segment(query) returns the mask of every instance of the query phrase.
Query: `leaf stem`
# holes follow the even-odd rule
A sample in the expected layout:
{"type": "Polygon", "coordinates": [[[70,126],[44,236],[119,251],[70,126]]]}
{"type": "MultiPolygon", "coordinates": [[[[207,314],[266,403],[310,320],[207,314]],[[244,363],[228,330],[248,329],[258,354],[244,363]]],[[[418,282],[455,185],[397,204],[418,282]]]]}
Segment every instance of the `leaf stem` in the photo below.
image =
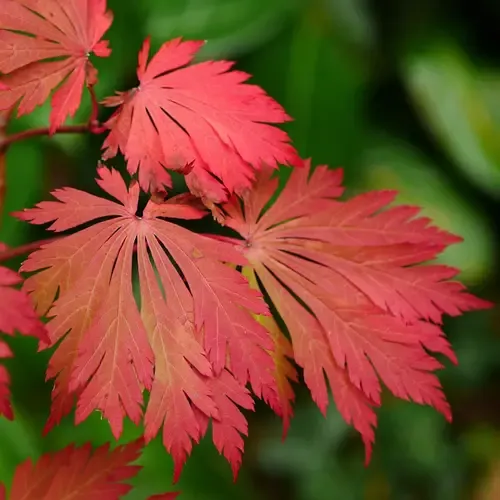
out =
{"type": "Polygon", "coordinates": [[[88,127],[90,132],[94,134],[100,134],[106,131],[106,127],[101,124],[98,119],[99,109],[99,103],[96,96],[93,85],[90,85],[87,87],[89,92],[91,100],[91,114],[88,121],[88,127]]]}
{"type": "Polygon", "coordinates": [[[28,254],[46,244],[55,241],[61,237],[55,237],[46,239],[34,241],[17,247],[12,248],[8,248],[0,252],[0,262],[6,261],[22,255],[28,254]]]}

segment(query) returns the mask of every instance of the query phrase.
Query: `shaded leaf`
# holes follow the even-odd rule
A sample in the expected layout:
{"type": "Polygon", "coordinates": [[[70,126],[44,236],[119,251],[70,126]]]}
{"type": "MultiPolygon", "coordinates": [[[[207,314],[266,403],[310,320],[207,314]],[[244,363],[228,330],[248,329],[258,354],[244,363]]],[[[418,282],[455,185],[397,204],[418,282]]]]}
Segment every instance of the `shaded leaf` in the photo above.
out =
{"type": "Polygon", "coordinates": [[[130,91],[104,100],[108,106],[121,106],[108,122],[110,132],[104,144],[106,158],[115,156],[119,150],[126,156],[129,173],[139,172],[139,181],[142,188],[155,190],[170,185],[170,178],[165,168],[178,170],[195,178],[188,182],[195,194],[217,201],[224,199],[224,188],[231,192],[250,187],[256,170],[265,162],[272,166],[282,163],[295,165],[300,161],[285,132],[269,124],[280,123],[290,120],[284,110],[259,87],[245,83],[250,75],[231,69],[232,63],[225,61],[210,61],[188,66],[204,42],[172,40],[164,44],[148,63],[150,43],[148,38],[141,49],[137,74],[140,86],[130,91]],[[224,187],[212,176],[219,178],[224,187]]]}
{"type": "Polygon", "coordinates": [[[404,78],[419,111],[447,153],[471,180],[485,190],[498,197],[500,190],[500,123],[484,93],[483,83],[488,77],[475,67],[463,52],[452,41],[436,41],[424,50],[415,51],[408,54],[402,65],[404,78]]]}
{"type": "MultiPolygon", "coordinates": [[[[15,286],[21,283],[22,279],[17,273],[5,267],[0,267],[0,332],[10,335],[13,335],[16,331],[24,335],[28,335],[33,336],[41,340],[48,340],[46,331],[34,310],[30,299],[26,293],[15,288],[15,286]]],[[[3,415],[10,419],[14,418],[10,401],[10,377],[5,367],[0,364],[0,416],[3,415]]],[[[10,358],[14,355],[8,345],[0,339],[0,359],[10,358]]],[[[0,249],[4,247],[0,243],[0,249]]]]}
{"type": "MultiPolygon", "coordinates": [[[[276,380],[277,391],[270,391],[264,395],[264,399],[278,416],[282,418],[283,422],[283,439],[286,437],[293,414],[293,404],[295,399],[295,395],[290,381],[298,382],[298,376],[295,368],[292,363],[294,357],[292,345],[288,339],[280,329],[273,317],[258,315],[257,320],[268,330],[274,343],[274,349],[270,353],[274,363],[274,367],[273,374],[276,380]]],[[[245,267],[242,272],[244,276],[248,278],[251,288],[259,289],[254,271],[249,267],[245,267]]]]}
{"type": "Polygon", "coordinates": [[[381,403],[381,380],[398,397],[433,406],[451,420],[451,412],[434,372],[442,365],[426,351],[441,353],[456,363],[455,357],[439,326],[443,314],[458,315],[463,311],[490,307],[489,303],[470,295],[460,283],[450,281],[458,270],[438,265],[415,265],[432,259],[446,247],[460,239],[430,225],[430,219],[417,217],[418,209],[407,206],[387,208],[396,194],[388,191],[372,192],[342,202],[337,199],[342,193],[340,170],[333,171],[318,166],[308,179],[309,161],[305,168],[294,170],[285,188],[273,206],[263,213],[264,206],[279,184],[269,171],[262,173],[254,190],[243,198],[243,208],[236,198],[225,206],[228,226],[238,231],[245,240],[241,247],[290,332],[296,362],[304,368],[304,377],[314,400],[322,411],[326,411],[328,399],[324,375],[328,378],[338,410],[362,435],[369,459],[376,421],[373,408],[381,403]]]}
{"type": "MultiPolygon", "coordinates": [[[[119,203],[70,188],[56,190],[53,194],[58,201],[41,202],[36,208],[25,210],[18,216],[35,224],[52,223],[50,230],[63,231],[97,219],[104,219],[84,229],[43,246],[29,256],[22,266],[24,272],[40,271],[26,279],[25,289],[31,293],[39,313],[48,315],[49,346],[59,344],[49,364],[47,376],[56,379],[48,430],[70,411],[77,395],[76,421],[80,422],[97,409],[107,418],[116,437],[121,434],[125,414],[136,424],[142,419],[142,391],[147,388],[151,393],[145,416],[145,437],[150,440],[163,428],[163,442],[175,461],[177,478],[194,441],[198,442],[205,431],[197,414],[220,421],[241,432],[241,425],[232,418],[237,410],[216,392],[231,386],[234,402],[248,409],[254,404],[245,387],[249,381],[256,396],[275,389],[270,352],[274,347],[268,333],[251,315],[269,313],[259,291],[251,290],[241,274],[222,263],[220,259],[239,265],[247,263],[242,254],[230,244],[193,233],[160,217],[201,217],[205,214],[196,204],[190,208],[187,198],[163,202],[150,201],[140,217],[136,215],[139,191],[137,182],[127,188],[119,173],[100,166],[98,182],[102,189],[115,198],[119,203]],[[132,271],[136,247],[141,296],[139,309],[132,292],[132,271]]],[[[226,431],[223,437],[213,434],[218,448],[241,447],[238,434],[226,431]]],[[[236,468],[236,452],[229,456],[236,468]]]]}
{"type": "Polygon", "coordinates": [[[74,116],[80,104],[84,84],[92,85],[96,84],[96,71],[88,59],[91,53],[101,57],[107,57],[110,53],[107,42],[100,40],[111,24],[113,16],[106,9],[106,0],[46,0],[42,3],[38,0],[4,0],[0,14],[0,72],[5,74],[1,77],[3,85],[9,90],[0,89],[0,109],[7,109],[19,103],[18,116],[30,113],[47,99],[52,91],[57,88],[52,98],[52,110],[50,118],[50,128],[52,133],[62,125],[68,116],[74,116]]]}
{"type": "Polygon", "coordinates": [[[136,475],[140,467],[129,465],[138,458],[142,444],[141,440],[123,446],[119,446],[110,452],[108,443],[93,451],[90,444],[77,448],[71,445],[57,453],[45,455],[35,464],[29,459],[18,466],[15,473],[9,499],[14,500],[63,500],[67,499],[82,500],[92,498],[105,498],[110,500],[122,498],[132,487],[122,482],[136,475]]]}

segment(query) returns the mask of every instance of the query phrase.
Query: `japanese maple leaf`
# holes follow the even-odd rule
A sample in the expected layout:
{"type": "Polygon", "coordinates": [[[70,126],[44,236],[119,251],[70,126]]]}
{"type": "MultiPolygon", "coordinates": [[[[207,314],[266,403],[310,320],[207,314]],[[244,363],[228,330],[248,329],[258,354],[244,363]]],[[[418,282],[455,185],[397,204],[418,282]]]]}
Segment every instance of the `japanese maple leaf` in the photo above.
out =
{"type": "MultiPolygon", "coordinates": [[[[87,500],[91,498],[111,500],[122,498],[131,490],[132,486],[123,482],[135,476],[142,467],[131,464],[139,458],[142,442],[140,440],[123,446],[119,446],[110,451],[108,443],[94,450],[89,443],[77,449],[72,445],[56,453],[43,455],[35,464],[29,459],[18,466],[15,472],[9,498],[15,500],[87,500]]],[[[163,494],[163,498],[175,498],[176,493],[163,494]]],[[[0,490],[0,499],[2,494],[0,490]]]]}
{"type": "MultiPolygon", "coordinates": [[[[43,325],[36,314],[30,299],[26,293],[15,288],[22,280],[18,274],[8,268],[0,267],[0,332],[7,334],[12,335],[17,331],[22,334],[33,336],[41,340],[48,341],[47,334],[43,325]]],[[[10,419],[14,418],[10,401],[10,377],[5,367],[0,364],[0,414],[10,419]]],[[[12,352],[6,343],[0,340],[0,359],[12,357],[12,352]]],[[[4,248],[4,245],[0,244],[0,249],[4,248]]]]}
{"type": "Polygon", "coordinates": [[[101,39],[112,23],[112,15],[106,8],[106,0],[3,0],[0,12],[0,70],[3,87],[0,93],[0,109],[7,109],[19,103],[18,116],[32,112],[36,106],[43,104],[53,90],[57,88],[52,98],[52,109],[50,117],[50,129],[52,133],[63,124],[66,118],[74,115],[80,104],[84,84],[92,85],[96,84],[96,71],[88,59],[92,53],[99,57],[107,57],[110,53],[107,42],[101,39]]]}
{"type": "MultiPolygon", "coordinates": [[[[212,436],[213,442],[220,454],[224,456],[231,466],[235,482],[241,465],[244,448],[243,436],[248,436],[248,423],[240,409],[254,410],[254,401],[249,391],[227,370],[223,370],[219,375],[208,380],[208,382],[219,410],[219,416],[212,419],[212,436]]],[[[209,418],[199,410],[195,410],[195,414],[199,427],[200,437],[204,436],[208,430],[209,418]]],[[[174,473],[174,483],[179,476],[180,470],[177,463],[174,473]]]]}
{"type": "Polygon", "coordinates": [[[130,174],[139,171],[139,181],[144,190],[170,184],[170,179],[164,168],[179,169],[191,165],[191,184],[208,198],[216,202],[224,195],[223,186],[231,192],[250,187],[255,170],[259,170],[264,162],[273,167],[280,163],[294,165],[300,162],[287,134],[271,124],[286,122],[290,119],[281,107],[258,86],[245,83],[250,75],[240,71],[231,70],[232,63],[225,61],[209,61],[188,66],[204,43],[197,41],[183,41],[178,38],[165,43],[148,63],[150,40],[146,40],[140,52],[137,73],[139,84],[137,88],[106,100],[105,104],[120,107],[108,122],[110,132],[104,144],[106,150],[105,157],[113,157],[119,149],[126,157],[130,174]],[[221,187],[213,175],[223,183],[221,187]]]}
{"type": "Polygon", "coordinates": [[[119,172],[100,167],[98,182],[102,189],[115,198],[119,203],[70,188],[59,189],[53,193],[57,201],[43,202],[33,209],[26,210],[19,216],[36,224],[54,221],[49,229],[63,231],[99,219],[89,227],[45,245],[31,254],[22,267],[22,271],[40,271],[25,280],[25,288],[33,297],[38,312],[52,318],[47,325],[51,346],[61,341],[50,362],[47,376],[56,379],[49,428],[71,409],[75,394],[78,399],[76,417],[78,423],[97,408],[109,419],[114,435],[120,436],[125,413],[135,422],[140,421],[143,388],[152,391],[144,418],[146,440],[153,438],[163,425],[163,442],[173,457],[178,471],[190,453],[193,439],[196,443],[203,434],[197,412],[220,421],[225,420],[213,387],[227,370],[243,395],[248,381],[258,398],[275,388],[272,356],[273,343],[266,329],[253,319],[252,314],[268,314],[268,309],[259,292],[250,288],[242,275],[220,261],[243,265],[247,262],[241,252],[230,244],[193,233],[162,218],[197,219],[206,214],[182,196],[161,203],[149,202],[140,217],[136,214],[140,187],[134,182],[128,190],[119,172]],[[134,298],[132,283],[132,271],[135,248],[139,275],[140,310],[134,298]]]}
{"type": "MultiPolygon", "coordinates": [[[[148,331],[151,344],[155,353],[155,378],[145,416],[145,437],[148,442],[156,435],[163,423],[163,443],[174,459],[174,483],[179,479],[184,464],[192,448],[192,440],[197,442],[205,435],[210,416],[212,420],[213,440],[219,452],[223,454],[231,465],[235,479],[241,464],[244,445],[242,435],[247,435],[247,421],[238,407],[254,410],[253,400],[248,390],[226,368],[218,374],[212,373],[212,368],[202,349],[203,337],[201,330],[194,331],[192,320],[194,312],[193,297],[173,269],[157,268],[161,275],[166,278],[165,286],[170,285],[174,291],[166,304],[163,299],[155,277],[153,269],[147,258],[147,248],[143,241],[139,240],[138,247],[139,273],[141,285],[141,298],[143,302],[141,314],[148,331]],[[186,357],[191,351],[193,356],[186,357]]],[[[265,373],[261,389],[258,381],[253,390],[262,391],[265,400],[268,393],[275,399],[276,387],[265,373]]],[[[161,249],[152,241],[150,246],[153,257],[158,262],[162,262],[160,255],[161,249]]],[[[164,206],[161,211],[166,214],[164,206]]]]}
{"type": "MultiPolygon", "coordinates": [[[[270,353],[273,359],[274,365],[273,375],[276,381],[277,391],[270,391],[264,394],[264,399],[278,416],[282,418],[283,422],[283,440],[286,437],[293,414],[293,403],[295,399],[295,395],[292,387],[290,381],[298,382],[298,378],[296,370],[291,361],[294,357],[291,343],[283,333],[274,319],[269,316],[258,315],[257,319],[269,332],[274,343],[274,349],[270,353]]],[[[250,287],[258,289],[257,279],[253,269],[249,267],[245,267],[242,271],[243,275],[249,280],[250,287]]]]}
{"type": "Polygon", "coordinates": [[[339,412],[362,434],[369,459],[376,421],[373,408],[380,405],[381,381],[398,397],[433,406],[451,420],[451,412],[434,371],[442,366],[429,352],[441,353],[456,363],[456,358],[438,325],[443,314],[458,315],[463,311],[488,307],[489,303],[467,293],[461,284],[450,280],[458,271],[445,266],[421,263],[432,259],[449,244],[459,241],[457,237],[431,226],[429,219],[417,217],[418,208],[403,206],[388,208],[395,196],[395,192],[373,192],[344,201],[337,199],[342,193],[340,170],[332,171],[323,166],[315,169],[309,179],[309,162],[305,169],[294,170],[285,188],[272,207],[265,211],[264,207],[279,185],[269,169],[261,174],[254,189],[244,197],[244,209],[236,198],[226,205],[227,225],[238,231],[245,240],[240,246],[286,324],[291,335],[296,363],[303,367],[305,380],[319,408],[325,413],[328,403],[324,374],[328,377],[339,412]]]}

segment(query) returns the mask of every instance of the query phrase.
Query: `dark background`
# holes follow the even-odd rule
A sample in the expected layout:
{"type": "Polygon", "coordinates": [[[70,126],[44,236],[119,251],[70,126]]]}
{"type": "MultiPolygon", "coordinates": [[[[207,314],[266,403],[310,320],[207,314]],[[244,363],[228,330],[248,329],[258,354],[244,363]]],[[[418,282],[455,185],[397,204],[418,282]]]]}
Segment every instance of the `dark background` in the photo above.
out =
{"type": "MultiPolygon", "coordinates": [[[[440,261],[462,268],[461,279],[477,293],[494,301],[498,299],[498,215],[500,186],[500,3],[496,0],[372,0],[150,0],[146,2],[108,0],[116,20],[109,34],[113,51],[111,59],[97,60],[100,82],[96,89],[99,98],[134,86],[137,52],[146,34],[151,34],[154,48],[177,35],[208,41],[202,56],[232,58],[288,110],[296,121],[286,126],[303,157],[312,156],[314,162],[344,167],[349,194],[371,189],[394,188],[402,192],[399,201],[424,206],[424,212],[443,227],[464,237],[466,242],[447,250],[440,261]]],[[[281,443],[280,421],[261,404],[250,418],[250,435],[238,483],[233,486],[229,467],[206,438],[188,461],[179,486],[184,500],[272,500],[389,499],[492,500],[500,497],[500,353],[498,309],[447,321],[445,328],[461,362],[457,368],[448,364],[441,378],[455,412],[452,426],[431,409],[399,401],[385,395],[372,463],[365,469],[360,438],[342,422],[333,404],[325,420],[302,388],[297,390],[296,414],[286,443],[281,443]]],[[[16,421],[0,420],[0,481],[10,481],[15,465],[29,456],[35,458],[45,451],[58,449],[71,442],[100,444],[110,439],[109,425],[96,415],[75,429],[70,416],[45,438],[40,437],[50,404],[50,384],[43,383],[48,353],[37,354],[35,344],[28,339],[9,339],[17,357],[7,363],[12,375],[16,421]]],[[[93,179],[102,137],[59,136],[26,141],[11,148],[8,156],[6,212],[20,209],[48,197],[48,190],[65,185],[95,190],[93,179]]],[[[145,468],[133,483],[138,486],[126,499],[140,499],[170,488],[172,461],[156,439],[141,458],[145,468]]],[[[4,215],[0,239],[15,246],[44,236],[40,231],[4,215]]],[[[49,110],[47,106],[11,125],[13,131],[46,125],[49,110]]],[[[141,434],[141,430],[127,425],[123,442],[141,434]]],[[[84,121],[89,112],[88,99],[74,121],[84,121]]]]}

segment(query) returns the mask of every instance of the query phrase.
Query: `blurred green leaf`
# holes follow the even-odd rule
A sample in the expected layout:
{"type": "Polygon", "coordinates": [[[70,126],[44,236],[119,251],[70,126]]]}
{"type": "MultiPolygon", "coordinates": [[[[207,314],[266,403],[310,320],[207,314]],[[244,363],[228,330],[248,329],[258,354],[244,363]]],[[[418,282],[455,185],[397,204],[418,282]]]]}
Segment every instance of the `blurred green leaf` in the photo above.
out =
{"type": "Polygon", "coordinates": [[[333,165],[353,163],[359,152],[361,133],[363,126],[362,111],[363,101],[361,97],[366,81],[366,76],[362,67],[348,52],[334,43],[329,35],[329,26],[323,10],[313,4],[298,18],[289,49],[289,55],[285,56],[288,63],[288,70],[286,76],[286,92],[283,104],[294,120],[288,127],[300,153],[305,157],[313,157],[314,164],[327,163],[333,165]]]}
{"type": "MultiPolygon", "coordinates": [[[[244,69],[255,75],[253,81],[265,88],[268,93],[282,104],[294,120],[284,127],[292,138],[300,154],[304,157],[312,157],[314,164],[351,165],[356,163],[362,151],[363,135],[365,125],[363,113],[364,97],[367,81],[367,73],[360,60],[343,47],[335,43],[331,36],[330,19],[323,6],[316,2],[302,4],[302,10],[296,13],[294,24],[286,29],[271,43],[261,50],[257,50],[243,60],[244,69]]],[[[280,176],[282,181],[290,174],[290,169],[281,169],[280,176]]],[[[346,176],[356,176],[356,171],[348,170],[346,176]]]]}
{"type": "Polygon", "coordinates": [[[462,243],[450,246],[438,257],[438,261],[461,269],[461,279],[471,283],[479,283],[491,271],[495,264],[495,249],[493,243],[493,231],[477,208],[457,193],[444,176],[424,155],[395,138],[377,136],[373,141],[372,146],[368,146],[365,154],[363,175],[365,187],[369,189],[394,189],[400,192],[396,203],[416,205],[422,208],[421,214],[431,218],[434,224],[464,238],[462,243]]]}
{"type": "MultiPolygon", "coordinates": [[[[114,443],[116,442],[111,431],[108,421],[102,417],[102,414],[96,410],[86,419],[81,423],[77,425],[74,424],[74,411],[62,420],[61,423],[54,427],[49,434],[50,438],[46,441],[44,451],[54,451],[65,447],[72,443],[80,446],[90,441],[96,448],[108,442],[114,443]]],[[[134,440],[140,437],[143,433],[142,427],[134,425],[129,419],[125,419],[124,424],[124,429],[118,443],[123,444],[134,440]]]]}
{"type": "Polygon", "coordinates": [[[492,331],[492,324],[495,320],[487,313],[473,313],[452,321],[446,332],[452,335],[450,339],[460,364],[453,367],[448,366],[442,375],[442,379],[447,382],[450,387],[461,395],[475,391],[483,390],[486,383],[491,380],[499,366],[500,354],[500,342],[498,342],[498,332],[492,331]]]}
{"type": "Polygon", "coordinates": [[[129,494],[125,496],[126,500],[143,500],[151,495],[171,491],[182,491],[181,500],[232,500],[236,498],[240,500],[254,500],[260,497],[253,484],[246,470],[242,468],[237,483],[233,483],[229,466],[217,452],[210,438],[206,437],[194,449],[185,466],[178,485],[172,485],[173,471],[173,462],[163,446],[160,435],[148,444],[138,462],[143,468],[131,482],[135,487],[129,494]]]}
{"type": "Polygon", "coordinates": [[[332,28],[335,34],[339,39],[364,48],[368,48],[373,46],[375,41],[375,26],[368,10],[368,4],[367,0],[320,0],[325,6],[325,10],[330,14],[331,18],[332,28]]]}
{"type": "Polygon", "coordinates": [[[4,208],[0,230],[0,240],[10,246],[17,246],[25,243],[29,225],[11,216],[11,213],[33,205],[41,199],[45,177],[43,149],[37,139],[12,145],[7,152],[6,187],[6,196],[4,202],[4,208]]]}
{"type": "Polygon", "coordinates": [[[462,474],[463,468],[462,456],[452,442],[446,438],[445,430],[448,425],[444,418],[433,409],[398,400],[391,404],[386,401],[379,412],[379,428],[377,432],[377,447],[373,458],[380,458],[384,474],[388,479],[392,492],[391,498],[400,498],[417,499],[421,498],[455,500],[459,498],[464,479],[462,474]]]}
{"type": "Polygon", "coordinates": [[[403,77],[419,111],[432,132],[450,156],[469,178],[479,186],[498,198],[500,194],[500,121],[497,113],[492,112],[491,100],[495,102],[495,107],[498,111],[500,94],[486,98],[483,85],[484,76],[453,41],[435,41],[423,49],[410,52],[403,62],[403,77]]]}
{"type": "Polygon", "coordinates": [[[352,479],[357,475],[367,476],[371,472],[363,470],[361,446],[355,458],[347,459],[339,454],[352,430],[344,421],[332,403],[326,419],[316,406],[310,403],[298,406],[287,438],[283,443],[280,439],[279,429],[275,428],[274,437],[262,442],[259,458],[262,469],[269,475],[279,477],[284,474],[289,475],[296,491],[296,498],[302,500],[329,500],[333,498],[340,498],[348,500],[361,498],[365,486],[362,481],[353,482],[352,479]]]}
{"type": "Polygon", "coordinates": [[[172,487],[173,465],[171,457],[167,453],[159,437],[158,437],[145,446],[141,456],[137,463],[143,467],[141,471],[129,482],[135,486],[124,498],[127,500],[143,500],[153,495],[173,490],[177,491],[179,488],[172,487]]]}
{"type": "Polygon", "coordinates": [[[15,469],[18,464],[29,458],[37,459],[41,452],[41,438],[34,433],[29,421],[26,421],[18,408],[14,408],[15,414],[15,420],[9,421],[0,416],[0,437],[1,441],[0,452],[0,483],[4,483],[10,484],[15,469]]]}
{"type": "Polygon", "coordinates": [[[212,433],[210,427],[207,435],[194,449],[183,471],[178,488],[182,493],[182,500],[254,500],[260,497],[257,484],[252,480],[249,467],[245,466],[247,455],[243,456],[243,464],[238,476],[238,480],[234,484],[230,467],[226,460],[218,453],[212,442],[212,433]]]}
{"type": "Polygon", "coordinates": [[[464,436],[464,443],[472,459],[487,466],[492,460],[498,459],[498,451],[500,448],[500,432],[492,426],[483,424],[476,427],[464,436]]]}
{"type": "Polygon", "coordinates": [[[297,7],[299,0],[170,0],[166,2],[162,0],[148,1],[147,31],[156,43],[160,44],[169,39],[179,36],[190,39],[200,39],[209,41],[202,51],[205,57],[233,56],[241,54],[256,46],[264,44],[278,32],[286,21],[287,15],[297,7]]]}

